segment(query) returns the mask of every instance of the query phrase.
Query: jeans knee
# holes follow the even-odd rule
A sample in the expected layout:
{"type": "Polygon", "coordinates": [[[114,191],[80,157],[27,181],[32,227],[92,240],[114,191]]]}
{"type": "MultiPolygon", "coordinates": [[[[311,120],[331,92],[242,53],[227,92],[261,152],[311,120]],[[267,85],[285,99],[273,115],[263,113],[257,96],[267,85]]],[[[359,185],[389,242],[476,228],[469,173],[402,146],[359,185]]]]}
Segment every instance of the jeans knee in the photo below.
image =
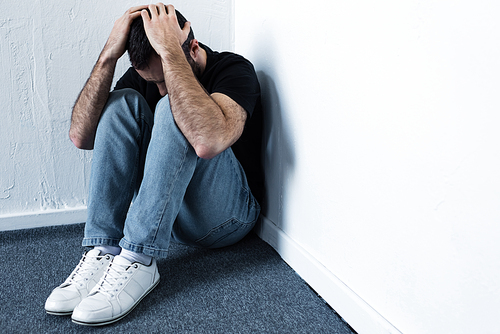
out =
{"type": "Polygon", "coordinates": [[[160,110],[167,109],[171,114],[170,103],[169,96],[167,95],[166,95],[160,99],[157,104],[156,109],[162,109],[160,110]]]}
{"type": "Polygon", "coordinates": [[[129,97],[142,97],[142,96],[137,90],[130,88],[122,88],[124,89],[115,90],[110,92],[108,99],[108,101],[116,99],[124,98],[129,97]]]}
{"type": "Polygon", "coordinates": [[[123,122],[128,118],[132,118],[136,121],[142,119],[149,123],[151,122],[153,116],[145,99],[140,93],[133,89],[127,88],[110,92],[108,99],[101,116],[100,123],[108,121],[114,122],[118,121],[123,122]]]}
{"type": "Polygon", "coordinates": [[[172,112],[168,95],[166,95],[157,103],[155,111],[154,118],[155,125],[163,127],[173,127],[170,131],[179,131],[172,112]]]}
{"type": "Polygon", "coordinates": [[[109,96],[106,104],[105,109],[118,103],[120,104],[124,102],[136,104],[139,99],[143,98],[141,94],[137,91],[133,89],[129,88],[125,88],[125,89],[116,90],[109,93],[109,96]]]}

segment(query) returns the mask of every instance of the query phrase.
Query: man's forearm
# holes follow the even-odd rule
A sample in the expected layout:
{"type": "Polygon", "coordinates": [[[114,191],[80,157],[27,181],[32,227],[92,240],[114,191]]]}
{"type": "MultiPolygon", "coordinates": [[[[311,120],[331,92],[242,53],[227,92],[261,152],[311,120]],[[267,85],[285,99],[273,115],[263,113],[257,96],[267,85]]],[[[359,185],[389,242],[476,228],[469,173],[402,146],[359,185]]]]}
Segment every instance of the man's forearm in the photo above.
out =
{"type": "Polygon", "coordinates": [[[227,126],[226,120],[222,111],[212,98],[207,93],[197,80],[180,47],[172,45],[169,49],[168,53],[162,56],[165,80],[169,94],[172,111],[177,124],[185,136],[198,153],[204,150],[206,146],[211,146],[215,142],[222,142],[224,138],[213,138],[224,133],[223,129],[227,126]]]}
{"type": "Polygon", "coordinates": [[[112,60],[106,59],[102,54],[95,65],[91,74],[80,94],[74,106],[71,119],[70,138],[77,147],[83,149],[93,149],[96,130],[102,111],[107,101],[112,82],[116,64],[116,60],[112,60]]]}

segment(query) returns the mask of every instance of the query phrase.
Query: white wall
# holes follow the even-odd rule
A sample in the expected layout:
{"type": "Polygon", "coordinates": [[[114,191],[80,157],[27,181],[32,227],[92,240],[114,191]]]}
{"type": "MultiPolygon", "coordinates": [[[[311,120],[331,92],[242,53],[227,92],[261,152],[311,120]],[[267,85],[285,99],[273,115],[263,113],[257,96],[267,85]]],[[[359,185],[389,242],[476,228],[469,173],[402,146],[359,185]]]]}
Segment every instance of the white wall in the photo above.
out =
{"type": "MultiPolygon", "coordinates": [[[[47,212],[47,223],[59,224],[53,213],[61,211],[82,212],[75,216],[69,216],[64,221],[84,217],[92,153],[76,149],[68,139],[71,109],[78,94],[87,79],[116,19],[130,7],[139,3],[135,0],[117,1],[106,0],[28,1],[1,0],[0,5],[0,98],[3,120],[0,124],[0,230],[34,226],[43,221],[39,214],[47,212]]],[[[192,0],[173,3],[192,23],[196,37],[216,49],[231,49],[233,45],[233,9],[231,0],[192,0]]],[[[116,74],[121,75],[129,65],[127,54],[120,61],[116,74]]]]}
{"type": "MultiPolygon", "coordinates": [[[[403,333],[498,333],[498,311],[500,307],[500,176],[500,98],[500,43],[500,3],[493,1],[296,1],[235,0],[235,50],[247,56],[257,68],[264,91],[264,104],[268,111],[267,166],[269,205],[264,214],[281,231],[272,243],[280,250],[280,244],[292,243],[309,255],[376,312],[403,333]]],[[[362,317],[354,315],[350,324],[361,333],[373,333],[364,326],[362,317]]],[[[341,302],[332,298],[329,302],[343,316],[341,302]]]]}
{"type": "MultiPolygon", "coordinates": [[[[198,39],[217,49],[235,49],[255,62],[264,90],[268,114],[267,162],[269,203],[265,211],[268,220],[278,227],[282,237],[273,244],[293,242],[375,311],[404,333],[496,333],[496,316],[500,308],[499,225],[500,171],[498,117],[499,65],[499,5],[492,1],[343,1],[235,1],[235,8],[230,0],[191,0],[175,4],[192,22],[198,39]]],[[[23,1],[3,0],[0,4],[0,103],[4,117],[0,125],[0,231],[13,216],[20,224],[28,218],[35,225],[39,215],[46,212],[54,224],[65,213],[85,207],[91,153],[76,150],[67,138],[71,107],[98,56],[115,19],[137,1],[23,1]]],[[[364,329],[361,315],[350,325],[364,329]]],[[[337,299],[329,299],[331,306],[345,308],[337,299]]],[[[124,71],[128,64],[125,58],[118,71],[124,71]]]]}

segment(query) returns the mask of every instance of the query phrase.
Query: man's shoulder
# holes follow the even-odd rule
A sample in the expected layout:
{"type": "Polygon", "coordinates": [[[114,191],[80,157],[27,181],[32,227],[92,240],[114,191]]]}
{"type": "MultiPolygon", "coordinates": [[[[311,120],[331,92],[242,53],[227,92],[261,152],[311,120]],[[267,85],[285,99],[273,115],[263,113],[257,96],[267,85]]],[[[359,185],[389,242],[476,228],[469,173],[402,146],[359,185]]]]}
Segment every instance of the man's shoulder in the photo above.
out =
{"type": "Polygon", "coordinates": [[[234,66],[240,66],[245,67],[253,71],[254,69],[253,64],[247,59],[243,56],[233,52],[229,51],[213,51],[208,46],[202,45],[207,53],[208,57],[208,66],[213,69],[219,70],[234,66]]]}
{"type": "Polygon", "coordinates": [[[220,53],[220,56],[218,60],[219,65],[237,65],[251,67],[253,70],[253,66],[251,62],[247,59],[241,55],[232,52],[226,51],[220,53]]]}

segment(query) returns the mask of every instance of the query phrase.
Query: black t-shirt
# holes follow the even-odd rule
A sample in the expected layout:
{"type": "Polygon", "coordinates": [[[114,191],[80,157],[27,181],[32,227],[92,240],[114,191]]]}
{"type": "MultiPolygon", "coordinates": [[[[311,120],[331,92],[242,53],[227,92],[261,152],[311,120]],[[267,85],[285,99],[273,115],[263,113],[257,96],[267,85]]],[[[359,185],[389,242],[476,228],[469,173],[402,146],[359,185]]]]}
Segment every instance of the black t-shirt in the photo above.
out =
{"type": "MultiPolygon", "coordinates": [[[[260,97],[260,86],[253,65],[243,57],[230,52],[217,52],[200,43],[200,46],[207,52],[207,61],[205,70],[198,80],[210,95],[215,92],[227,95],[245,109],[248,115],[243,134],[231,147],[236,157],[245,171],[250,188],[256,199],[261,203],[263,196],[263,173],[261,149],[262,145],[262,111],[260,97]]],[[[146,100],[152,111],[154,111],[157,103],[162,98],[156,84],[144,80],[132,66],[117,82],[115,89],[132,88],[139,92],[146,100]]]]}

